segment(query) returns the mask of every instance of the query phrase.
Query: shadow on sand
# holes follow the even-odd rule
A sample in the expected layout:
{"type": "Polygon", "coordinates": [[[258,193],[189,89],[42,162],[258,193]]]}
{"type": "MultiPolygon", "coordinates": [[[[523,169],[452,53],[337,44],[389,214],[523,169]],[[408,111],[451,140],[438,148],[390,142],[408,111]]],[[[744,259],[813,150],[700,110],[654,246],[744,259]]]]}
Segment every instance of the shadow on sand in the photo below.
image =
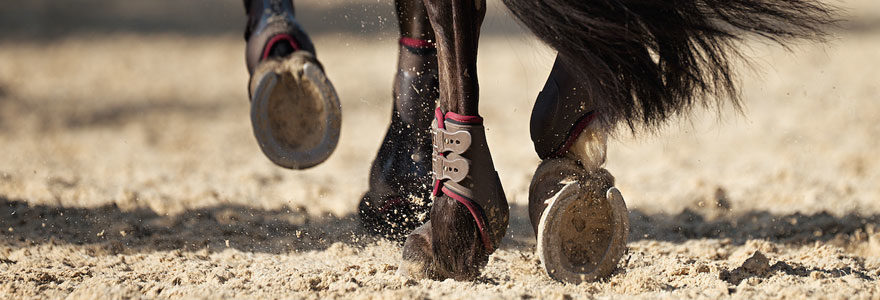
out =
{"type": "MultiPolygon", "coordinates": [[[[629,211],[631,227],[629,241],[652,240],[677,243],[698,239],[729,239],[734,245],[741,245],[751,239],[759,239],[788,244],[807,244],[817,241],[827,241],[862,230],[869,224],[880,224],[880,215],[863,216],[853,213],[842,216],[835,216],[825,212],[809,215],[798,213],[780,215],[764,211],[749,211],[745,213],[708,217],[707,214],[688,209],[676,214],[660,213],[650,214],[637,209],[629,211]]],[[[512,205],[511,210],[511,219],[504,247],[521,250],[534,249],[536,243],[534,231],[528,218],[527,208],[522,205],[512,205]]]]}
{"type": "Polygon", "coordinates": [[[21,200],[11,200],[0,196],[0,229],[0,243],[13,247],[49,243],[57,244],[94,245],[97,251],[109,254],[174,250],[193,251],[201,249],[223,249],[230,247],[249,252],[282,253],[325,249],[334,243],[340,242],[352,245],[364,245],[373,240],[361,229],[355,216],[336,217],[332,216],[318,217],[310,216],[304,209],[288,209],[266,210],[230,204],[190,210],[180,214],[171,216],[159,215],[146,207],[125,211],[113,204],[90,208],[62,207],[43,205],[33,205],[21,200]]]}
{"type": "MultiPolygon", "coordinates": [[[[188,251],[204,249],[224,249],[228,246],[244,251],[274,253],[286,253],[292,251],[322,250],[338,242],[360,247],[377,240],[362,230],[356,216],[314,216],[302,209],[263,210],[239,205],[224,205],[190,210],[174,216],[159,215],[147,208],[125,211],[113,205],[90,208],[61,207],[29,204],[25,201],[8,199],[0,196],[0,243],[14,247],[44,243],[91,244],[110,253],[146,252],[178,249],[188,251]]],[[[742,244],[751,239],[761,239],[782,243],[804,244],[816,241],[827,241],[842,235],[850,235],[870,224],[880,224],[880,215],[860,216],[853,214],[840,217],[824,213],[809,215],[798,214],[776,215],[762,211],[754,211],[731,217],[722,217],[710,220],[697,213],[687,210],[678,214],[647,214],[634,209],[630,212],[631,230],[630,241],[653,240],[679,243],[695,239],[730,239],[733,244],[742,244]]],[[[531,251],[535,243],[533,231],[526,214],[526,207],[515,204],[511,209],[511,223],[502,248],[514,250],[531,251]]]]}

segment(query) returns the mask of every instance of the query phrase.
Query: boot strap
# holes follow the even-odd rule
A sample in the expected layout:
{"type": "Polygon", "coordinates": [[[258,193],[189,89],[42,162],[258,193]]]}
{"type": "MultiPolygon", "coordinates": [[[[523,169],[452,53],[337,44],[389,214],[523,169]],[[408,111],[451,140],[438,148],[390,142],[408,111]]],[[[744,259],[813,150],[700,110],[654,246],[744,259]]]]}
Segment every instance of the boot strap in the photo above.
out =
{"type": "Polygon", "coordinates": [[[456,154],[450,154],[449,156],[445,156],[435,153],[432,158],[434,179],[437,180],[450,180],[454,182],[459,182],[465,179],[469,171],[470,162],[466,159],[456,154]]]}
{"type": "Polygon", "coordinates": [[[451,132],[443,128],[434,127],[432,128],[433,142],[433,148],[436,153],[443,153],[450,152],[458,154],[462,154],[470,147],[472,139],[470,133],[466,131],[459,131],[451,132]]]}
{"type": "MultiPolygon", "coordinates": [[[[445,129],[446,119],[444,113],[438,108],[435,112],[436,122],[432,125],[433,145],[433,176],[434,182],[433,193],[435,197],[446,195],[465,206],[472,216],[477,226],[482,243],[488,252],[495,251],[489,236],[486,215],[478,203],[472,199],[473,190],[460,184],[469,174],[471,161],[459,155],[466,152],[472,144],[471,134],[466,131],[451,132],[445,129]]],[[[475,116],[466,116],[466,118],[474,120],[482,120],[475,116]]]]}

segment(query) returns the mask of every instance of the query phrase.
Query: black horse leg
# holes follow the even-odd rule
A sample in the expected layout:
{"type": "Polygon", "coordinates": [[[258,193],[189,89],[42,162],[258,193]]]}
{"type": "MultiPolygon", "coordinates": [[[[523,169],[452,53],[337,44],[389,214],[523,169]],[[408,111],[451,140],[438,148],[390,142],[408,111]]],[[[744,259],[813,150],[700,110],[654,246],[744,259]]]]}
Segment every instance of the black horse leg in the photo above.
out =
{"type": "Polygon", "coordinates": [[[465,115],[478,116],[479,89],[476,68],[477,51],[480,29],[485,13],[485,0],[456,0],[450,1],[424,0],[437,37],[440,79],[440,106],[443,110],[465,115]]]}
{"type": "Polygon", "coordinates": [[[395,240],[400,239],[427,220],[430,204],[430,191],[423,187],[430,186],[431,154],[430,126],[438,94],[437,61],[433,31],[430,25],[424,5],[420,0],[397,0],[396,5],[400,31],[398,68],[393,87],[394,102],[391,123],[370,172],[370,186],[359,206],[359,214],[364,225],[369,231],[395,240]]]}
{"type": "Polygon", "coordinates": [[[476,68],[477,43],[481,24],[485,13],[485,0],[424,0],[436,37],[440,84],[440,106],[435,113],[433,148],[434,202],[431,212],[431,220],[409,236],[404,247],[401,271],[415,277],[429,276],[437,278],[471,279],[478,275],[490,255],[498,245],[506,230],[508,222],[508,207],[486,143],[485,131],[478,113],[478,86],[476,68]]]}

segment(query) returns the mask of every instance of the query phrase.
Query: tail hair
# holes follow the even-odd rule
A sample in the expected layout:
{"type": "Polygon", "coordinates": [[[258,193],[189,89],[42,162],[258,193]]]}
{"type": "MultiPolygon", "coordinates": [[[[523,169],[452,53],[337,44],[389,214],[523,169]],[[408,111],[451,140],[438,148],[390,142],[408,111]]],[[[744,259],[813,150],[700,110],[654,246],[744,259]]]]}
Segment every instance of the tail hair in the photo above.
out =
{"type": "Polygon", "coordinates": [[[754,34],[784,46],[789,39],[823,40],[829,29],[837,23],[833,6],[811,0],[521,0],[502,0],[514,16],[544,42],[556,50],[573,71],[586,77],[587,96],[595,103],[608,121],[625,121],[631,129],[655,127],[670,117],[686,111],[698,104],[706,106],[719,105],[728,99],[738,110],[741,106],[740,94],[734,80],[733,59],[742,57],[736,46],[747,35],[754,34]]]}

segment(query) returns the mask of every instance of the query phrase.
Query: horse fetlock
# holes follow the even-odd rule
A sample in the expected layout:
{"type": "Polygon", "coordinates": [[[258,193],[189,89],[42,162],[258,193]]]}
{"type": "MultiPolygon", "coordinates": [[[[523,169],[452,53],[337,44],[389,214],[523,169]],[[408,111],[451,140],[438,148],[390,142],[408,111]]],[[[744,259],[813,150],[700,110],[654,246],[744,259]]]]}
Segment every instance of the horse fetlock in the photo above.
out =
{"type": "Polygon", "coordinates": [[[578,161],[587,171],[594,171],[600,169],[605,163],[607,155],[607,139],[608,135],[601,122],[593,122],[583,130],[564,156],[578,161]]]}
{"type": "Polygon", "coordinates": [[[492,250],[485,247],[482,241],[478,227],[471,213],[455,200],[447,196],[441,196],[436,199],[432,212],[432,228],[433,262],[432,275],[437,279],[451,278],[457,280],[470,280],[479,275],[482,269],[487,263],[492,250]]]}
{"type": "Polygon", "coordinates": [[[402,260],[398,269],[398,274],[416,279],[423,279],[428,278],[438,280],[450,278],[457,280],[470,280],[479,275],[481,270],[487,263],[490,252],[483,245],[476,224],[468,211],[459,205],[457,201],[445,196],[436,198],[432,210],[432,220],[419,227],[408,236],[403,248],[402,260]]]}

